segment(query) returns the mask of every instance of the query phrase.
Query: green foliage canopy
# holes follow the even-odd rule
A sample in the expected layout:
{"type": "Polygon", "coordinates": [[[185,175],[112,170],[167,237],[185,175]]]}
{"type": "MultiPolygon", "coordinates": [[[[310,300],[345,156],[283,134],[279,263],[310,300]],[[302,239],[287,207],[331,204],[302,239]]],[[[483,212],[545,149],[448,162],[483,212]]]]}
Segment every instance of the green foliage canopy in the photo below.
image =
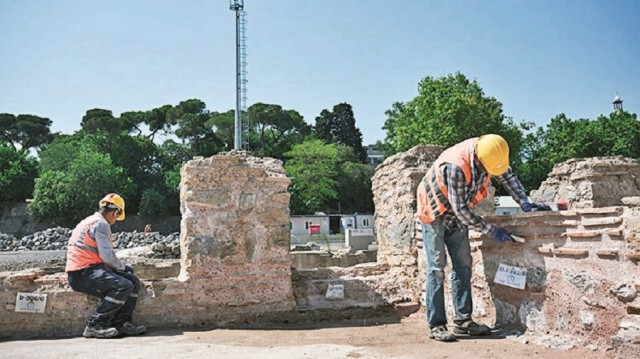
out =
{"type": "Polygon", "coordinates": [[[71,227],[83,218],[97,210],[99,200],[106,194],[112,192],[119,193],[126,201],[134,192],[133,182],[125,174],[122,168],[115,166],[108,155],[88,151],[80,153],[70,161],[66,171],[58,170],[50,170],[43,173],[35,182],[33,201],[29,206],[31,215],[38,220],[51,220],[55,224],[71,227]]]}
{"type": "Polygon", "coordinates": [[[621,111],[612,113],[608,116],[601,115],[595,120],[584,119],[574,120],[567,118],[565,114],[560,114],[553,118],[545,128],[540,127],[534,134],[528,134],[524,140],[523,155],[523,164],[517,168],[518,174],[526,188],[537,188],[553,168],[554,164],[559,163],[571,158],[620,155],[631,158],[640,159],[640,124],[636,115],[621,111]]]}
{"type": "Polygon", "coordinates": [[[319,209],[324,208],[329,204],[330,200],[334,199],[338,196],[336,178],[336,165],[338,161],[338,150],[334,144],[326,144],[319,140],[310,140],[294,146],[292,150],[284,154],[289,158],[285,165],[285,169],[292,182],[289,188],[291,195],[290,207],[293,214],[302,214],[313,213],[319,209]]]}
{"type": "Polygon", "coordinates": [[[27,152],[30,148],[34,148],[51,141],[54,137],[50,132],[50,127],[52,123],[50,119],[32,115],[28,115],[22,114],[17,116],[6,113],[0,113],[0,139],[4,141],[15,149],[19,149],[23,152],[27,152]]]}
{"type": "Polygon", "coordinates": [[[271,157],[280,159],[284,159],[284,153],[290,150],[294,144],[301,143],[305,138],[311,134],[311,126],[305,123],[302,116],[296,110],[285,110],[279,105],[272,104],[256,103],[247,109],[247,114],[250,125],[249,142],[249,146],[254,155],[264,157],[271,157]]]}
{"type": "Polygon", "coordinates": [[[19,201],[30,198],[34,185],[34,180],[37,176],[37,163],[35,159],[28,157],[25,153],[5,144],[0,144],[0,202],[19,201]]]}
{"type": "Polygon", "coordinates": [[[355,117],[351,105],[347,103],[341,103],[334,106],[332,111],[322,110],[319,116],[315,118],[316,123],[315,128],[317,138],[324,140],[325,142],[348,146],[353,148],[361,163],[366,162],[367,155],[362,145],[362,133],[355,125],[355,117]]]}
{"type": "Polygon", "coordinates": [[[469,138],[489,133],[501,134],[508,141],[513,152],[515,141],[520,142],[523,133],[510,120],[506,120],[502,112],[502,104],[493,97],[486,96],[476,80],[470,81],[465,75],[458,73],[437,78],[428,76],[421,80],[418,86],[418,95],[413,99],[405,103],[399,102],[393,104],[392,109],[386,111],[387,119],[383,127],[386,131],[386,136],[384,142],[380,144],[387,155],[403,152],[417,145],[426,144],[448,147],[469,138]]]}

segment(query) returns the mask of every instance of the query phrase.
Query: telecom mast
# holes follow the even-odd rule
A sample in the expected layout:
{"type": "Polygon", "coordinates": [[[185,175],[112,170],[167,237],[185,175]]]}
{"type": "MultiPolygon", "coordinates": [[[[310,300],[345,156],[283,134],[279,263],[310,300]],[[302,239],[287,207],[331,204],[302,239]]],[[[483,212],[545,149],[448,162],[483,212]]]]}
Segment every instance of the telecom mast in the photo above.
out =
{"type": "Polygon", "coordinates": [[[246,12],[243,10],[244,6],[244,0],[230,0],[230,10],[235,11],[236,15],[236,103],[234,133],[234,149],[248,149],[248,124],[246,120],[246,115],[247,73],[246,68],[247,64],[246,53],[247,48],[246,41],[246,12]]]}

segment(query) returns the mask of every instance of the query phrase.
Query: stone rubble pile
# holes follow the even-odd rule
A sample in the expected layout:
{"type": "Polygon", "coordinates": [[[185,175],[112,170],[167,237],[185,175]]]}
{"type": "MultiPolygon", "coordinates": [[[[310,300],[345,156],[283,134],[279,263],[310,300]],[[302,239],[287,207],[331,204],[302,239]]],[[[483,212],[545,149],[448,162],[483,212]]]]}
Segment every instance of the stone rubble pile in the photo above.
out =
{"type": "MultiPolygon", "coordinates": [[[[147,256],[155,258],[179,258],[180,254],[179,233],[172,233],[168,235],[163,235],[157,232],[146,233],[133,231],[135,232],[118,232],[113,234],[114,246],[115,249],[120,249],[142,247],[146,246],[151,247],[151,251],[147,256]]],[[[12,235],[0,233],[0,251],[19,251],[42,250],[66,250],[68,241],[71,235],[72,230],[68,228],[56,227],[51,228],[25,236],[19,239],[12,235]]]]}

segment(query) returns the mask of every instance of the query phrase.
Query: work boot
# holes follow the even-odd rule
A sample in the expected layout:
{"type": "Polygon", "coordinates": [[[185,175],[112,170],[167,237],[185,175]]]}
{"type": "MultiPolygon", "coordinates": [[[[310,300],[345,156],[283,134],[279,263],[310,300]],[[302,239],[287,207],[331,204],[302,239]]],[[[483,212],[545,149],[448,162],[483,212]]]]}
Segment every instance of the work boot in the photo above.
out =
{"type": "Polygon", "coordinates": [[[117,337],[120,333],[115,327],[111,327],[99,325],[89,326],[87,325],[82,333],[85,338],[112,338],[117,337]]]}
{"type": "Polygon", "coordinates": [[[130,322],[125,322],[122,327],[118,328],[118,332],[119,331],[121,335],[132,336],[139,335],[145,333],[147,329],[144,325],[134,324],[130,322]]]}
{"type": "Polygon", "coordinates": [[[454,332],[456,334],[466,334],[474,336],[482,336],[490,334],[490,328],[485,325],[476,323],[470,319],[462,321],[455,321],[454,332]]]}
{"type": "Polygon", "coordinates": [[[446,326],[444,325],[439,325],[430,329],[430,333],[429,335],[430,339],[433,339],[439,341],[447,342],[456,341],[456,337],[453,333],[449,332],[446,326]]]}

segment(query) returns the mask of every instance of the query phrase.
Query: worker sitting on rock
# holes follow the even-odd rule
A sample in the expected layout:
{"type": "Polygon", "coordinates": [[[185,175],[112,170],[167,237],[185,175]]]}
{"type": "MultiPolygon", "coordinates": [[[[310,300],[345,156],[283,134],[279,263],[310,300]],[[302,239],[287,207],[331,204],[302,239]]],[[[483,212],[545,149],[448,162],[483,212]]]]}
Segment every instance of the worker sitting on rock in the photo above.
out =
{"type": "Polygon", "coordinates": [[[133,274],[134,270],[131,265],[122,263],[115,255],[110,225],[125,219],[125,204],[121,196],[111,192],[99,201],[99,211],[81,221],[72,232],[68,245],[66,269],[69,284],[73,290],[100,297],[102,301],[97,308],[89,317],[83,336],[89,338],[111,338],[123,335],[138,335],[146,332],[146,326],[132,324],[132,315],[136,305],[140,283],[138,278],[133,274]]]}
{"type": "Polygon", "coordinates": [[[509,166],[509,148],[507,142],[500,135],[490,134],[476,138],[468,139],[445,150],[433,164],[419,185],[417,190],[418,210],[417,214],[422,223],[422,232],[427,264],[426,291],[427,323],[430,329],[430,338],[440,341],[456,341],[455,334],[488,335],[490,331],[489,326],[478,324],[472,320],[471,273],[472,260],[468,232],[469,227],[476,229],[502,243],[511,240],[511,235],[507,230],[490,224],[473,212],[472,207],[484,199],[487,195],[490,176],[496,176],[498,180],[525,212],[551,209],[543,203],[530,203],[522,185],[509,166]],[[454,333],[448,332],[444,298],[444,268],[446,264],[445,246],[452,261],[451,280],[451,288],[454,313],[454,333]]]}

